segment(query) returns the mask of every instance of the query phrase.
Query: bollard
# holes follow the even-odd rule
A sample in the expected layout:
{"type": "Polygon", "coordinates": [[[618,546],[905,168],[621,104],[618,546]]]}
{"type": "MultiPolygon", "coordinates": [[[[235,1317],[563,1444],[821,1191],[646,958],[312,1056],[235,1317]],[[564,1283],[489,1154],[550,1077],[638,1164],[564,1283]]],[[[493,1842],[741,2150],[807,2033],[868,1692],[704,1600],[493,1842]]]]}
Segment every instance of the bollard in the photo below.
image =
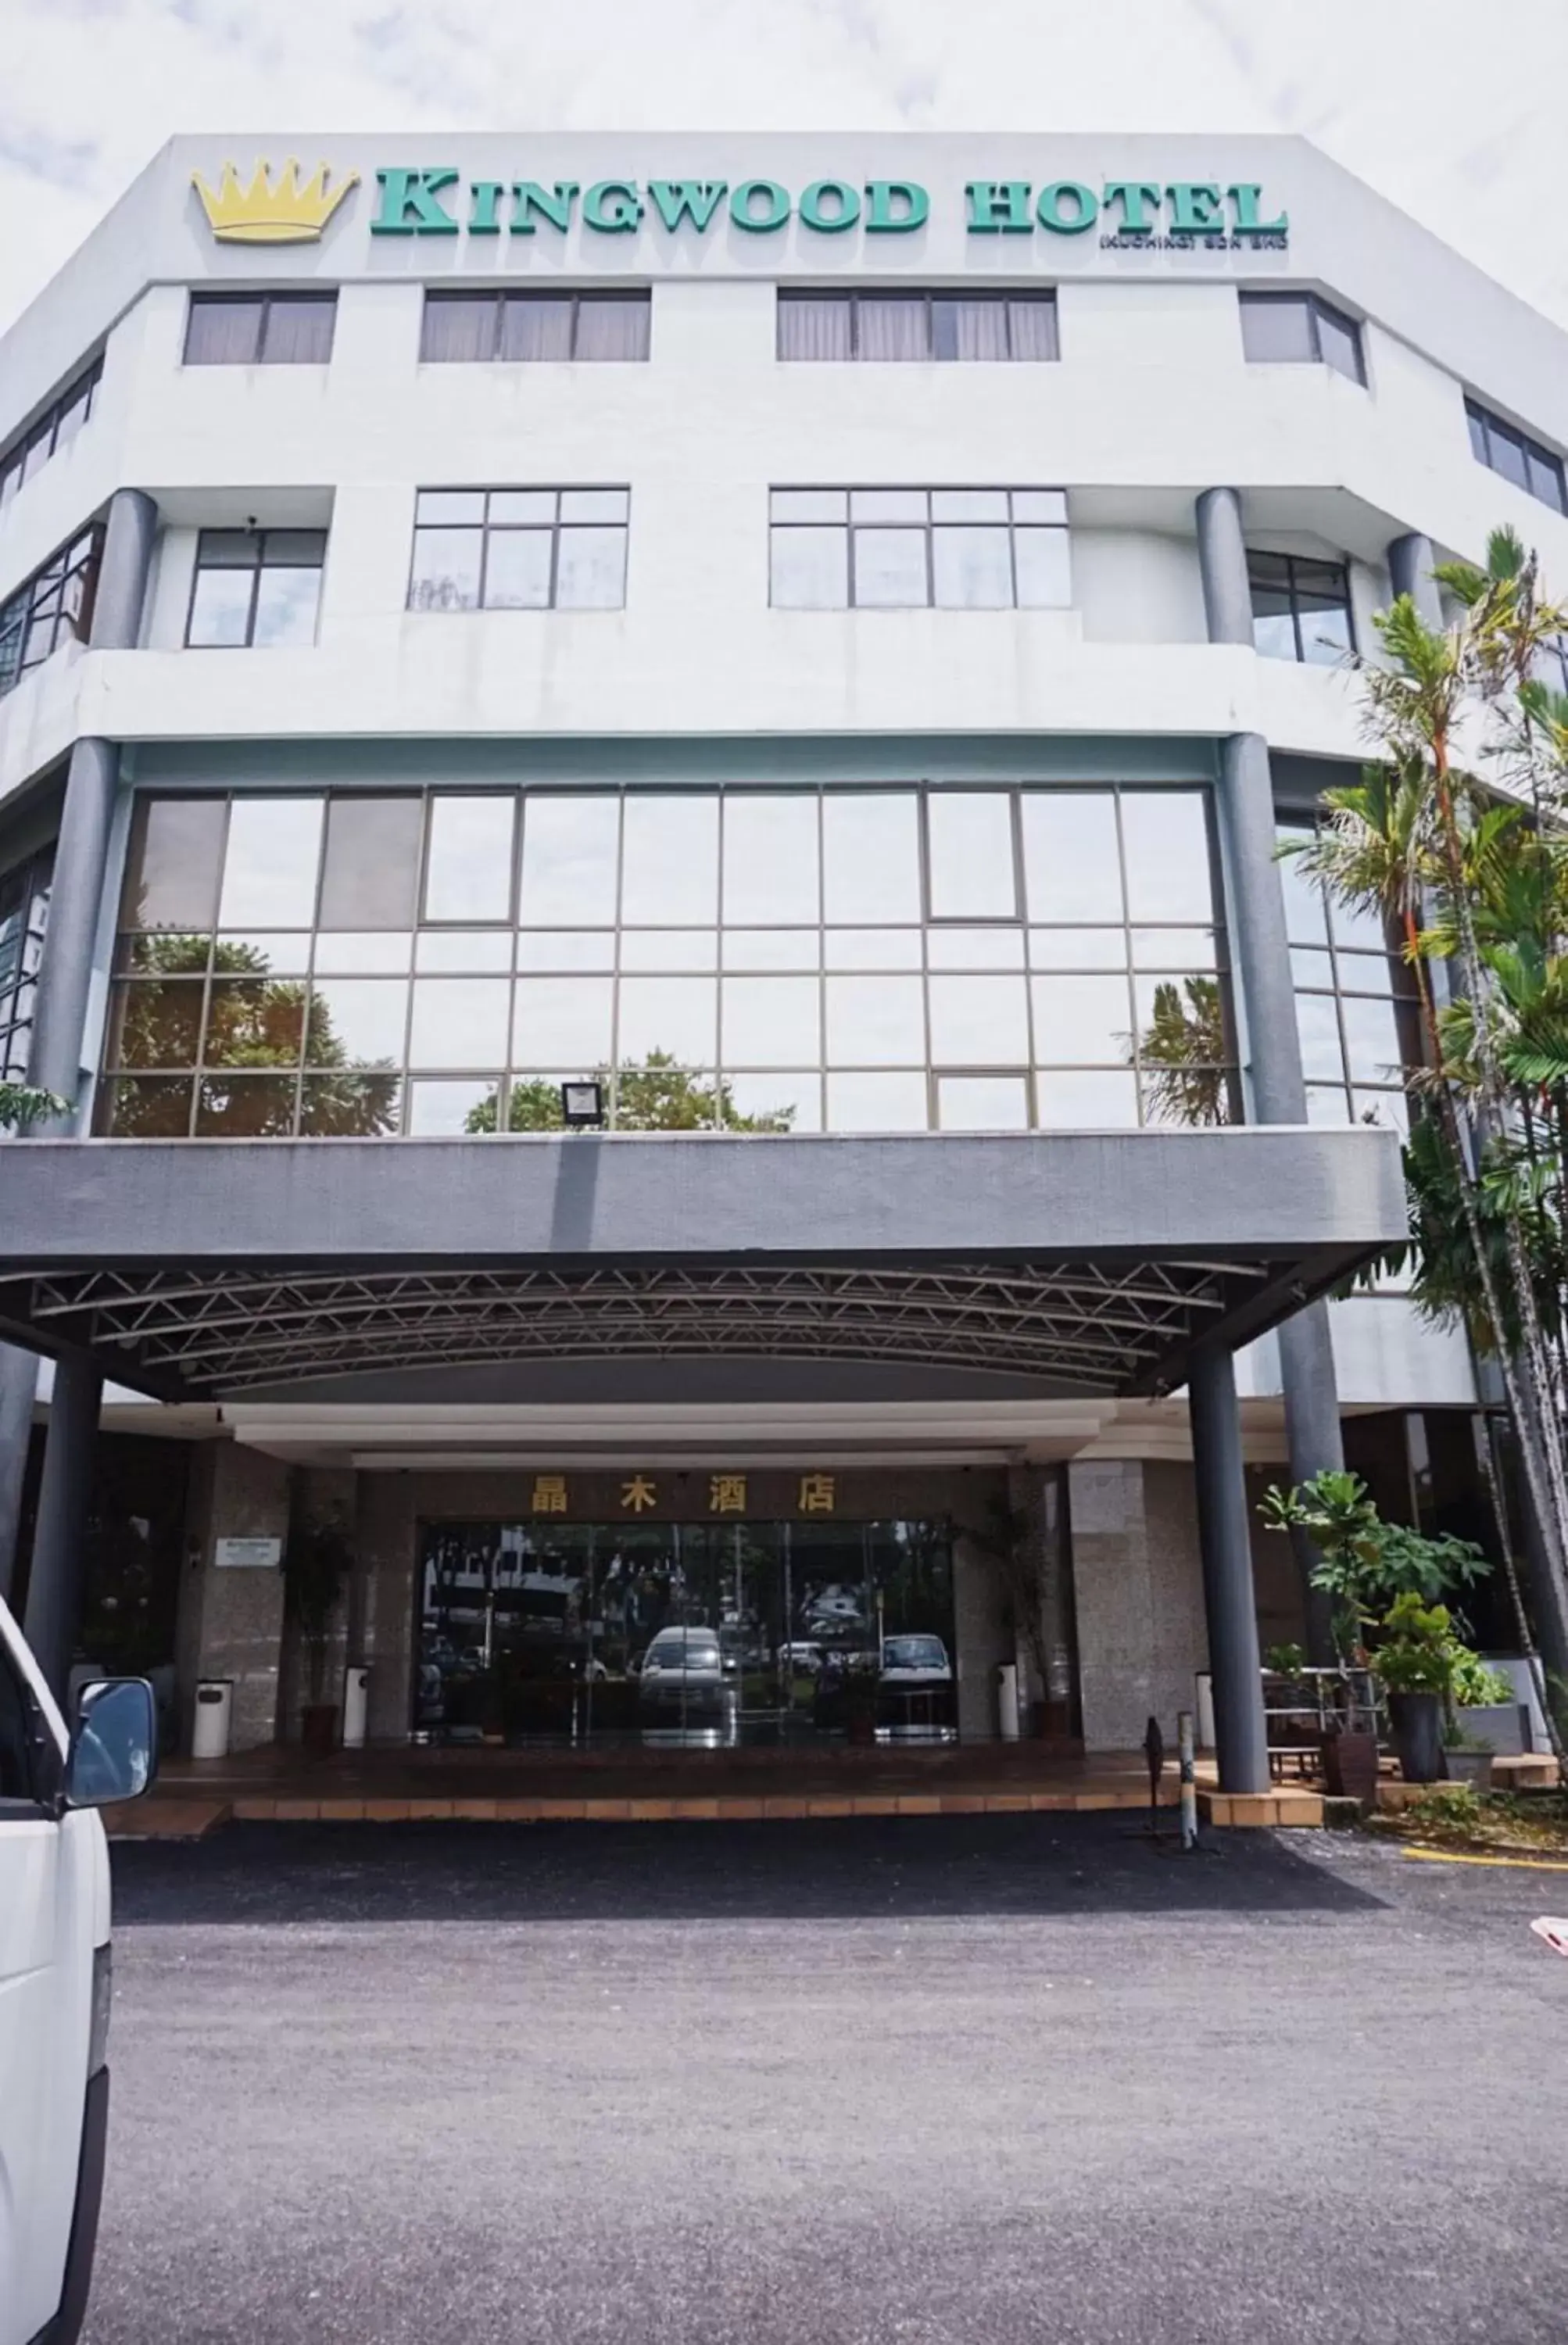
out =
{"type": "Polygon", "coordinates": [[[1183,1851],[1195,1850],[1197,1841],[1194,1750],[1194,1723],[1192,1712],[1181,1711],[1177,1721],[1180,1794],[1180,1841],[1183,1851]]]}

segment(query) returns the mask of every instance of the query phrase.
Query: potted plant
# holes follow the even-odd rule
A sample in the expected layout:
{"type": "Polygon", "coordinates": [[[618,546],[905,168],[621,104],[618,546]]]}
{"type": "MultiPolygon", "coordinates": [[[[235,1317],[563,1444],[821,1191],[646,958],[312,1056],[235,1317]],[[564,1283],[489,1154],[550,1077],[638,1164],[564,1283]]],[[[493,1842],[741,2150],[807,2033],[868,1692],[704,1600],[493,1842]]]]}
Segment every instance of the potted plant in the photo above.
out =
{"type": "Polygon", "coordinates": [[[307,1698],[301,1708],[301,1741],[311,1756],[329,1755],[336,1739],[338,1705],[324,1699],[324,1682],[331,1624],[354,1559],[351,1544],[339,1518],[324,1519],[303,1519],[290,1528],[282,1563],[285,1621],[293,1628],[307,1661],[307,1698]]]}
{"type": "Polygon", "coordinates": [[[1520,1706],[1512,1680],[1466,1648],[1457,1652],[1451,1685],[1444,1734],[1445,1750],[1513,1753],[1523,1749],[1520,1706]]]}
{"type": "Polygon", "coordinates": [[[1418,1594],[1409,1590],[1396,1599],[1384,1619],[1375,1657],[1376,1670],[1386,1694],[1402,1774],[1407,1782],[1430,1782],[1441,1780],[1443,1771],[1442,1727],[1458,1645],[1448,1608],[1441,1604],[1425,1606],[1418,1594]]]}
{"type": "MultiPolygon", "coordinates": [[[[1263,1518],[1275,1530],[1300,1529],[1319,1553],[1311,1584],[1328,1595],[1342,1688],[1338,1709],[1323,1731],[1323,1766],[1329,1792],[1369,1802],[1375,1793],[1377,1767],[1376,1708],[1369,1670],[1376,1670],[1388,1691],[1435,1696],[1435,1708],[1421,1700],[1411,1709],[1400,1702],[1398,1714],[1410,1722],[1410,1758],[1427,1764],[1440,1723],[1446,1678],[1433,1686],[1422,1673],[1435,1666],[1431,1647],[1417,1631],[1410,1611],[1392,1628],[1393,1610],[1408,1598],[1417,1609],[1445,1612],[1444,1670],[1462,1650],[1441,1598],[1488,1571],[1487,1559],[1474,1544],[1446,1536],[1433,1538],[1381,1518],[1359,1476],[1331,1469],[1289,1490],[1271,1487],[1259,1508],[1263,1518]],[[1382,1670],[1390,1637],[1400,1649],[1393,1672],[1413,1680],[1397,1686],[1382,1670]]],[[[1401,1731],[1390,1702],[1390,1721],[1401,1731]]]]}
{"type": "Polygon", "coordinates": [[[1463,1727],[1446,1724],[1442,1735],[1442,1750],[1446,1774],[1451,1781],[1468,1783],[1479,1793],[1491,1790],[1493,1749],[1491,1743],[1463,1727]]]}

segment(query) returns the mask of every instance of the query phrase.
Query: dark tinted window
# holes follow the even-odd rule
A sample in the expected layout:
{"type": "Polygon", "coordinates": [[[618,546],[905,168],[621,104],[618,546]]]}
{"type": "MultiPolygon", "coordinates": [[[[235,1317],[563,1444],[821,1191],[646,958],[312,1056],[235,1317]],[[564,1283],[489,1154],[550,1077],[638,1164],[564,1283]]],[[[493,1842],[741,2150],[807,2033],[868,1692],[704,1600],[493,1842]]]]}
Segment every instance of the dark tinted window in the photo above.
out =
{"type": "Polygon", "coordinates": [[[1471,450],[1478,461],[1559,513],[1568,512],[1568,494],[1565,491],[1563,458],[1473,400],[1466,400],[1466,414],[1471,450]]]}

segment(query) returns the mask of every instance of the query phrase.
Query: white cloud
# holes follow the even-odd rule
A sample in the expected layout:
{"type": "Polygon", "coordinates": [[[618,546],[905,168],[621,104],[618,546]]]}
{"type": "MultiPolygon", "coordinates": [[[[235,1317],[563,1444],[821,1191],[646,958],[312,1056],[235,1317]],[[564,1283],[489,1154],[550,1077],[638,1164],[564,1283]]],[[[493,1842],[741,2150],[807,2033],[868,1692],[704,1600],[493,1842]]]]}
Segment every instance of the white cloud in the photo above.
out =
{"type": "Polygon", "coordinates": [[[600,0],[575,8],[479,0],[5,0],[8,74],[0,92],[0,321],[31,298],[167,137],[178,131],[598,128],[680,128],[1298,129],[1515,289],[1568,323],[1568,250],[1554,215],[1560,90],[1568,79],[1568,10],[1560,0],[1494,0],[1481,18],[1468,0],[600,0]]]}

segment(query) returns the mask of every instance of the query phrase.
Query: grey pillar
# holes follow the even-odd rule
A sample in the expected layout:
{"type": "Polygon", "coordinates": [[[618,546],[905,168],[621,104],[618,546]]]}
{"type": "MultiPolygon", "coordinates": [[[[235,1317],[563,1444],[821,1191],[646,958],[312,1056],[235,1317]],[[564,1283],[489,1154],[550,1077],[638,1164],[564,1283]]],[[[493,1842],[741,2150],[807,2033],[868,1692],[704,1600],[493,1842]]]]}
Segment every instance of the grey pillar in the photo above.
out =
{"type": "Polygon", "coordinates": [[[0,1345],[0,1599],[9,1600],[14,1579],[23,1483],[28,1453],[36,1395],[37,1366],[36,1355],[14,1345],[0,1345]]]}
{"type": "MultiPolygon", "coordinates": [[[[1260,735],[1233,735],[1222,743],[1219,806],[1228,892],[1227,926],[1233,966],[1239,980],[1253,1114],[1260,1123],[1305,1122],[1306,1104],[1281,881],[1275,853],[1277,831],[1268,746],[1260,735]]],[[[1317,1302],[1280,1325],[1278,1340],[1291,1478],[1298,1482],[1344,1463],[1328,1307],[1317,1302]]],[[[1252,614],[1239,497],[1232,488],[1206,491],[1196,501],[1197,542],[1209,637],[1213,642],[1252,643],[1252,614]]],[[[1334,1658],[1327,1605],[1308,1583],[1315,1558],[1306,1543],[1297,1543],[1309,1650],[1323,1664],[1334,1658]]]]}
{"type": "Polygon", "coordinates": [[[1409,533],[1391,542],[1386,550],[1394,597],[1409,594],[1427,627],[1440,631],[1446,625],[1440,592],[1432,574],[1436,556],[1430,538],[1420,533],[1409,533]]]}
{"type": "Polygon", "coordinates": [[[86,1574],[86,1534],[103,1380],[100,1370],[86,1357],[76,1355],[57,1361],[50,1408],[25,1623],[25,1634],[50,1689],[63,1706],[81,1609],[86,1574]]]}
{"type": "Polygon", "coordinates": [[[1247,1795],[1268,1792],[1269,1779],[1241,1435],[1232,1355],[1202,1345],[1193,1355],[1188,1387],[1203,1579],[1221,1791],[1247,1795]]]}

